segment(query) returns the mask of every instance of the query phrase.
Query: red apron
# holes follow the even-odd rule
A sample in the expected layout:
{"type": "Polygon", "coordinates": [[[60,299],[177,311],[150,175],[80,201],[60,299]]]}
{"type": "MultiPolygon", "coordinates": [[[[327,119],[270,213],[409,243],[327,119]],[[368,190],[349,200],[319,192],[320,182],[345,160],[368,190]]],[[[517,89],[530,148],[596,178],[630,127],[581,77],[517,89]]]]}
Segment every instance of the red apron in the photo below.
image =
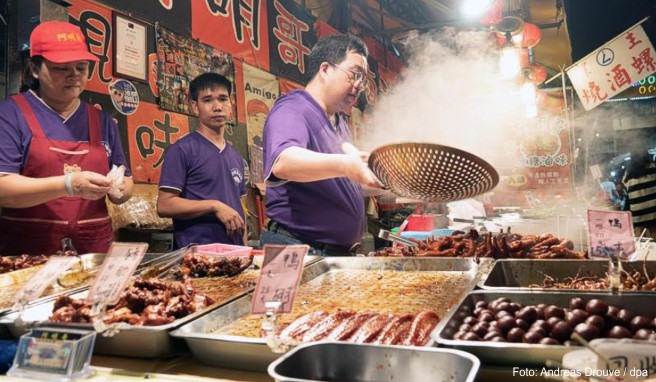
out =
{"type": "MultiPolygon", "coordinates": [[[[82,199],[78,197],[63,197],[33,207],[16,209],[3,207],[0,219],[0,255],[19,255],[25,253],[32,255],[51,255],[62,248],[61,242],[62,238],[70,238],[79,253],[105,253],[114,237],[110,219],[104,197],[96,201],[82,199]]],[[[106,151],[100,142],[100,111],[86,103],[89,122],[89,142],[50,140],[46,137],[36,116],[24,95],[11,96],[19,107],[32,133],[32,139],[27,155],[27,160],[21,175],[33,178],[40,178],[63,175],[69,172],[92,171],[103,175],[108,173],[109,169],[106,151]]]]}

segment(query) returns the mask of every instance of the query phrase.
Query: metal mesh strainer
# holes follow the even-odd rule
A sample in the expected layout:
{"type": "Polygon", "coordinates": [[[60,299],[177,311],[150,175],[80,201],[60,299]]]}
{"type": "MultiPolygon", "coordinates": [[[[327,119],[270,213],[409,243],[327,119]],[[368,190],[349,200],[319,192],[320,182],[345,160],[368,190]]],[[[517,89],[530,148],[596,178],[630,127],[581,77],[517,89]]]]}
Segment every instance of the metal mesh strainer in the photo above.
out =
{"type": "Polygon", "coordinates": [[[434,202],[447,202],[465,199],[484,193],[492,189],[498,184],[499,178],[498,174],[492,166],[481,158],[462,150],[442,145],[425,143],[402,143],[383,146],[373,151],[369,158],[369,166],[378,179],[394,193],[400,196],[434,202]]]}

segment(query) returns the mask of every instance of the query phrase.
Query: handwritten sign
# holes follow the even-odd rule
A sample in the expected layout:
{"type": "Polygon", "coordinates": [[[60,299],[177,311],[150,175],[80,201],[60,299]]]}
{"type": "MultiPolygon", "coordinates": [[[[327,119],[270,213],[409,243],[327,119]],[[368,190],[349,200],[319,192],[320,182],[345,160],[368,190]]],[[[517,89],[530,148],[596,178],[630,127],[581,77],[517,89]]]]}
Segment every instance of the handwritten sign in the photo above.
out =
{"type": "Polygon", "coordinates": [[[68,257],[60,256],[51,256],[41,269],[14,295],[13,300],[14,303],[23,302],[28,302],[34,300],[40,296],[47,287],[51,285],[56,278],[62,273],[71,267],[75,262],[79,261],[79,258],[72,256],[68,257]]]}
{"type": "Polygon", "coordinates": [[[606,44],[600,47],[567,69],[567,73],[585,109],[590,110],[612,97],[629,88],[635,83],[656,72],[656,54],[652,45],[642,26],[638,24],[618,36],[606,44]]]}
{"type": "Polygon", "coordinates": [[[627,211],[614,211],[588,210],[588,245],[590,256],[600,256],[607,257],[612,255],[619,256],[622,252],[622,258],[626,258],[635,252],[635,245],[633,235],[633,229],[631,213],[627,211]]]}
{"type": "Polygon", "coordinates": [[[280,308],[275,313],[287,313],[291,312],[294,299],[303,267],[303,260],[309,248],[307,245],[293,245],[289,246],[275,245],[265,245],[263,265],[261,271],[255,290],[253,301],[252,314],[265,314],[266,310],[265,303],[274,301],[281,302],[280,308]]]}
{"type": "Polygon", "coordinates": [[[110,305],[116,303],[133,273],[145,254],[148,247],[148,243],[129,243],[113,242],[109,249],[105,260],[96,279],[89,292],[86,302],[92,304],[97,301],[104,300],[106,304],[110,305]]]}

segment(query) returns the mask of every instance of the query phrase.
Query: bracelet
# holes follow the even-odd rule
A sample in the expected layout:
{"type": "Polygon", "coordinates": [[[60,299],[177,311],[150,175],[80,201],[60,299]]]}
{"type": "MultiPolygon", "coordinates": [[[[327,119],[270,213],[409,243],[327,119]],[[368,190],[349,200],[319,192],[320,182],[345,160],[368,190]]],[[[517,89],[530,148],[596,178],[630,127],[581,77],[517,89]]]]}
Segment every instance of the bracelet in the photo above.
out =
{"type": "Polygon", "coordinates": [[[65,187],[68,195],[71,196],[75,196],[75,190],[73,189],[72,182],[72,178],[74,174],[73,172],[69,172],[66,176],[65,181],[65,187]]]}

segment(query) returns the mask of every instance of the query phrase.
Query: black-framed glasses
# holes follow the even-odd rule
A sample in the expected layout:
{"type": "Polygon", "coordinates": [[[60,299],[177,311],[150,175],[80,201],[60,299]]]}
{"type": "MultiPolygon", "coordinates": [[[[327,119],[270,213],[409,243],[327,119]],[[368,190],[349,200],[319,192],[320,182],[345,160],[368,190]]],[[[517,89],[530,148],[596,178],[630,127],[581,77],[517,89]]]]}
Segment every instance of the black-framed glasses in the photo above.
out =
{"type": "Polygon", "coordinates": [[[349,80],[353,81],[354,85],[360,83],[364,86],[366,86],[367,82],[367,75],[365,72],[359,71],[353,71],[347,70],[341,67],[340,65],[329,62],[328,61],[329,64],[345,73],[349,79],[349,80]]]}

